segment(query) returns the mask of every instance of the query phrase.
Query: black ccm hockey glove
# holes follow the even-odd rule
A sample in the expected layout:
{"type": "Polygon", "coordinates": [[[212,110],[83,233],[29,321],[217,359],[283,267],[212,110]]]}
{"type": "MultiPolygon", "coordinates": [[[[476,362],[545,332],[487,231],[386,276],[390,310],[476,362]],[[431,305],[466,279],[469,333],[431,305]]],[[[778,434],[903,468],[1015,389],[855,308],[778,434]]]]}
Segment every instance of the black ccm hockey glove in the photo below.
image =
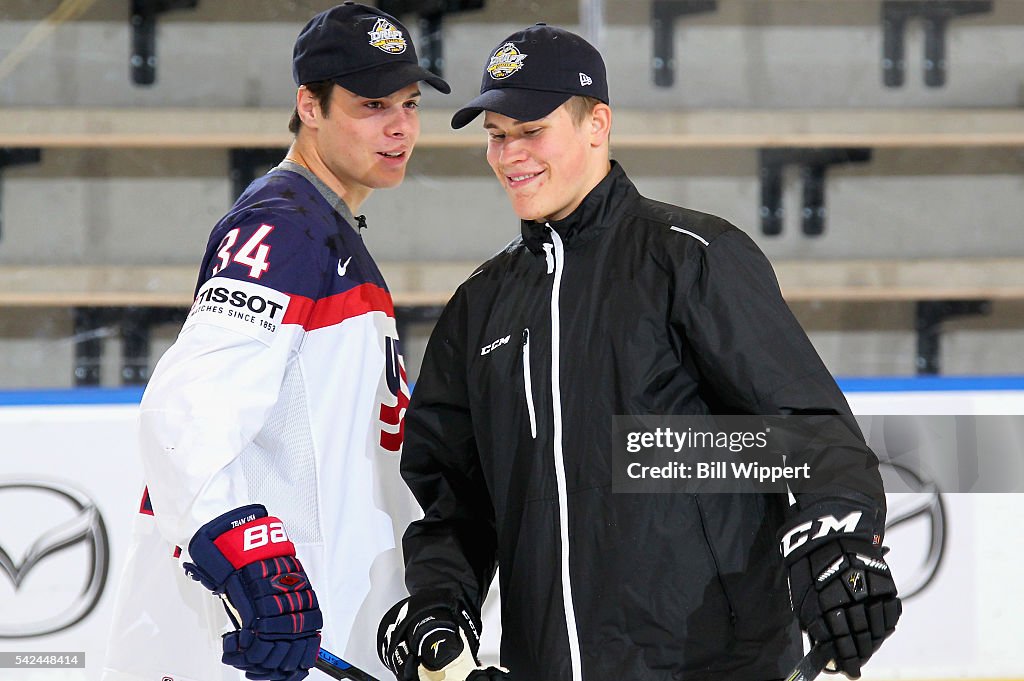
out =
{"type": "Polygon", "coordinates": [[[274,681],[300,681],[315,664],[319,652],[322,615],[314,592],[279,519],[268,515],[263,505],[248,505],[228,512],[211,521],[198,530],[188,547],[192,562],[182,564],[188,575],[222,598],[229,616],[238,630],[223,635],[223,662],[246,672],[247,678],[274,681]]]}
{"type": "Polygon", "coordinates": [[[826,667],[828,671],[841,672],[853,679],[860,678],[861,668],[894,630],[903,608],[890,571],[883,557],[888,550],[881,546],[881,533],[874,533],[862,512],[832,504],[823,511],[821,506],[802,512],[781,539],[781,549],[788,568],[792,604],[801,626],[814,644],[822,644],[833,663],[826,667]]]}
{"type": "Polygon", "coordinates": [[[510,679],[507,671],[496,667],[481,667],[476,656],[480,643],[480,621],[457,599],[443,592],[425,592],[400,601],[385,614],[378,629],[378,656],[399,681],[502,681],[510,679]]]}

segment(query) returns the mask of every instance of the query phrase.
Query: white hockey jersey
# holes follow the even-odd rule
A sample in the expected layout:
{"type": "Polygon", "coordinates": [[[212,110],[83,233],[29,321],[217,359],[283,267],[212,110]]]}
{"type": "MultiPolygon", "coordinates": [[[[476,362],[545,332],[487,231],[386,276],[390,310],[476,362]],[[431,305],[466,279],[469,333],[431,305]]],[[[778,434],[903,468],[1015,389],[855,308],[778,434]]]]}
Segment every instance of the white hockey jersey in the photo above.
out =
{"type": "Polygon", "coordinates": [[[159,361],[141,403],[140,444],[147,486],[118,598],[104,678],[197,681],[241,678],[241,673],[220,663],[220,634],[231,628],[219,600],[183,573],[178,556],[199,527],[229,509],[258,502],[283,521],[319,599],[324,618],[323,647],[382,679],[388,674],[375,655],[378,619],[405,594],[399,542],[406,526],[421,513],[398,474],[403,422],[409,394],[396,328],[391,297],[342,200],[303,167],[287,161],[251,185],[213,231],[199,277],[194,304],[175,343],[159,361]]]}

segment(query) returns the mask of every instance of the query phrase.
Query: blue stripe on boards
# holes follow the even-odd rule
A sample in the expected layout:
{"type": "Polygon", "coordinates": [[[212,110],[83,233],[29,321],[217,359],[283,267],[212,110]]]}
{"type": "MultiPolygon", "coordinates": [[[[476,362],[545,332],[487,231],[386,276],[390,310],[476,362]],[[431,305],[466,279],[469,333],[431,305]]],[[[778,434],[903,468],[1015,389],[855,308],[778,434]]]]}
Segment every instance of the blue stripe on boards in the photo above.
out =
{"type": "Polygon", "coordinates": [[[15,390],[0,391],[0,406],[34,406],[57,405],[103,405],[136,404],[140,403],[144,388],[140,387],[108,388],[90,388],[15,390]]]}
{"type": "MultiPolygon", "coordinates": [[[[836,379],[840,387],[845,393],[862,392],[1011,391],[1024,391],[1024,376],[961,376],[911,377],[879,377],[867,378],[845,377],[836,379]]],[[[139,404],[145,387],[100,388],[90,387],[64,389],[34,389],[0,390],[0,406],[89,405],[139,404]]]]}

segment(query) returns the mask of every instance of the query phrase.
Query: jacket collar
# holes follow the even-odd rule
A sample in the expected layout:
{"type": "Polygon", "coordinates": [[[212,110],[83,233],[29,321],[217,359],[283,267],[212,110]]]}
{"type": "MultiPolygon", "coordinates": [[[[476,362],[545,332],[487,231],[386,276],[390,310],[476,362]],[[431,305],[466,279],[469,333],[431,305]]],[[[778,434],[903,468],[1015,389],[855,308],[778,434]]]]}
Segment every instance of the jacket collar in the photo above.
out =
{"type": "Polygon", "coordinates": [[[639,195],[635,187],[617,162],[612,159],[610,171],[587,195],[578,207],[569,215],[561,220],[547,222],[521,221],[521,228],[524,242],[531,251],[538,254],[543,252],[543,244],[551,242],[547,229],[548,224],[556,231],[567,249],[580,245],[602,233],[606,228],[619,222],[627,207],[639,195]]]}

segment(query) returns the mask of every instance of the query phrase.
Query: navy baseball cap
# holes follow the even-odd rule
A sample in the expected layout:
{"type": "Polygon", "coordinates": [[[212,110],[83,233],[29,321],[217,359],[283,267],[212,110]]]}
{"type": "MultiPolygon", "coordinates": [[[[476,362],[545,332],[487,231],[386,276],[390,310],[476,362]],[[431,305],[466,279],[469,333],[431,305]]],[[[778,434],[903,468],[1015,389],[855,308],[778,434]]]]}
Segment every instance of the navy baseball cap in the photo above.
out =
{"type": "Polygon", "coordinates": [[[483,76],[479,95],[454,114],[450,125],[456,129],[464,127],[483,111],[492,111],[520,121],[531,121],[545,117],[574,95],[589,96],[608,104],[609,99],[605,64],[598,50],[580,36],[563,29],[539,23],[506,37],[490,54],[483,76]]]}
{"type": "Polygon", "coordinates": [[[415,82],[425,81],[444,94],[450,93],[450,87],[446,81],[420,66],[413,43],[406,28],[396,19],[376,8],[352,2],[346,2],[314,16],[302,30],[295,43],[293,53],[293,77],[297,85],[320,81],[331,81],[363,97],[375,98],[386,96],[415,82]]]}

